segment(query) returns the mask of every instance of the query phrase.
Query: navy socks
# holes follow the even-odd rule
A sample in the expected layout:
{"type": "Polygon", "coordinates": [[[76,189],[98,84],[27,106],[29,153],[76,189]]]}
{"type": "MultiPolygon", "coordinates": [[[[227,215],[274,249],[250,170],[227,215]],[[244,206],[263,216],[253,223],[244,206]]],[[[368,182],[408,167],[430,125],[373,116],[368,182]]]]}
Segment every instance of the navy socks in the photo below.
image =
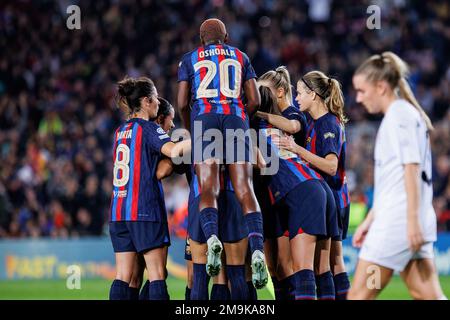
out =
{"type": "Polygon", "coordinates": [[[165,280],[154,280],[156,281],[151,281],[149,284],[149,300],[169,300],[169,296],[165,280]]]}
{"type": "Polygon", "coordinates": [[[347,298],[347,294],[350,288],[350,282],[348,276],[346,272],[342,272],[334,276],[333,281],[334,279],[334,283],[336,300],[346,300],[347,298]]]}
{"type": "Polygon", "coordinates": [[[225,284],[213,284],[211,292],[211,300],[230,300],[230,292],[227,285],[225,284]]]}
{"type": "Polygon", "coordinates": [[[263,225],[262,216],[261,212],[253,212],[245,215],[245,221],[249,231],[248,238],[251,253],[253,254],[254,250],[259,250],[263,253],[263,225]]]}
{"type": "Polygon", "coordinates": [[[193,263],[193,286],[192,284],[190,299],[193,300],[208,300],[208,285],[210,277],[206,274],[206,264],[199,264],[193,263]]]}
{"type": "Polygon", "coordinates": [[[130,296],[129,289],[129,284],[126,282],[116,279],[115,279],[112,284],[110,290],[109,299],[112,300],[128,300],[130,296]]]}
{"type": "Polygon", "coordinates": [[[150,284],[149,280],[147,280],[141,290],[139,296],[139,300],[149,300],[149,284],[150,284]]]}
{"type": "Polygon", "coordinates": [[[316,276],[317,298],[319,300],[335,300],[335,289],[334,284],[333,277],[332,273],[329,271],[316,276]]]}
{"type": "Polygon", "coordinates": [[[231,300],[249,300],[249,293],[247,283],[245,277],[245,265],[226,265],[226,269],[227,277],[229,280],[230,284],[231,300]]]}
{"type": "Polygon", "coordinates": [[[217,236],[218,236],[218,210],[214,208],[210,207],[211,208],[204,208],[204,209],[200,211],[199,218],[201,226],[201,227],[206,238],[207,239],[209,239],[213,234],[217,236]]]}
{"type": "Polygon", "coordinates": [[[294,274],[295,280],[295,300],[316,300],[316,288],[314,272],[312,270],[304,269],[294,274]]]}

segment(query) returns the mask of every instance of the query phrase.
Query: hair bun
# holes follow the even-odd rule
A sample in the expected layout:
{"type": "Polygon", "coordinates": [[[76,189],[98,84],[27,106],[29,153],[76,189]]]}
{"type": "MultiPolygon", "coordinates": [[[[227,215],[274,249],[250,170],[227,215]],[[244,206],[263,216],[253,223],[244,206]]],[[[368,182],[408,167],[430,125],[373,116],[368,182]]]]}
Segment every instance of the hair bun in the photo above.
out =
{"type": "Polygon", "coordinates": [[[136,82],[135,80],[131,78],[128,78],[123,80],[118,83],[118,91],[121,96],[126,97],[127,97],[133,94],[134,91],[136,86],[136,82]]]}

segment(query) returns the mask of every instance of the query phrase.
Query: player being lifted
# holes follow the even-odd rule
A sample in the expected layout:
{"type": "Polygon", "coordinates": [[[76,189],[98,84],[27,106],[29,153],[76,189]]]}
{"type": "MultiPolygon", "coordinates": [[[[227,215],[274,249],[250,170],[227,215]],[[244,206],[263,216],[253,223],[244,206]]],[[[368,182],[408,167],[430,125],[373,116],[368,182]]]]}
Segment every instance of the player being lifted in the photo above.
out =
{"type": "Polygon", "coordinates": [[[224,23],[217,19],[207,19],[200,27],[201,46],[183,56],[178,72],[178,103],[186,128],[190,129],[193,139],[192,152],[197,177],[202,191],[199,206],[201,226],[207,240],[207,273],[212,276],[218,275],[221,267],[222,244],[218,238],[218,197],[220,189],[219,177],[220,163],[225,160],[235,194],[241,206],[249,232],[248,237],[251,252],[252,280],[255,287],[259,289],[266,285],[268,278],[263,250],[263,228],[261,211],[253,190],[251,155],[251,143],[243,135],[235,136],[235,130],[247,131],[249,127],[248,116],[252,115],[261,100],[256,85],[256,76],[248,57],[237,48],[225,44],[228,37],[224,23]],[[219,141],[225,153],[220,153],[220,147],[213,150],[209,156],[206,152],[212,148],[204,133],[211,129],[220,132],[226,138],[219,141]],[[244,107],[243,92],[248,103],[244,107]],[[192,99],[192,110],[189,110],[189,103],[192,99]],[[245,152],[239,152],[243,147],[245,152]]]}

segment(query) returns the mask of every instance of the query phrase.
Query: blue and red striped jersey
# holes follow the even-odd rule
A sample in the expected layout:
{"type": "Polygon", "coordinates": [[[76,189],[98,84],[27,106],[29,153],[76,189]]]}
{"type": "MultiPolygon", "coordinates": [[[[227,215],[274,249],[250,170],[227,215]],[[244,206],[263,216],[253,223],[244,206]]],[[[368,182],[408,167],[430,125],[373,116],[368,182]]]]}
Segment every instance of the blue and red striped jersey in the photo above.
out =
{"type": "Polygon", "coordinates": [[[223,44],[213,44],[200,47],[184,55],[179,65],[178,72],[178,81],[187,81],[191,84],[192,112],[191,119],[195,119],[196,116],[207,113],[234,115],[246,119],[246,115],[243,100],[243,84],[248,80],[256,77],[255,72],[246,54],[234,47],[223,44]]]}
{"type": "Polygon", "coordinates": [[[335,197],[336,201],[340,208],[344,208],[348,206],[350,201],[345,170],[346,144],[345,130],[338,117],[331,113],[328,113],[315,120],[308,114],[306,115],[308,124],[307,125],[307,132],[306,149],[315,154],[323,158],[327,155],[331,153],[335,154],[338,159],[338,167],[336,175],[331,176],[318,170],[322,175],[332,190],[335,197]]]}
{"type": "Polygon", "coordinates": [[[113,175],[113,191],[110,209],[110,221],[163,221],[165,212],[164,196],[161,182],[156,179],[156,171],[161,149],[164,144],[170,141],[170,139],[166,132],[158,125],[153,122],[141,119],[133,118],[121,125],[116,131],[114,136],[113,155],[113,162],[114,166],[113,175]]]}
{"type": "MultiPolygon", "coordinates": [[[[285,195],[299,184],[305,181],[313,179],[321,180],[322,178],[319,174],[305,164],[297,154],[284,150],[280,150],[272,141],[271,135],[280,135],[280,130],[267,123],[265,120],[259,119],[255,122],[259,130],[262,130],[264,136],[266,141],[259,140],[259,146],[263,143],[267,143],[267,149],[270,157],[277,156],[279,160],[279,169],[275,174],[269,177],[269,194],[271,198],[271,202],[274,203],[282,199],[285,195]]],[[[270,158],[266,158],[266,162],[270,163],[270,158]]]]}

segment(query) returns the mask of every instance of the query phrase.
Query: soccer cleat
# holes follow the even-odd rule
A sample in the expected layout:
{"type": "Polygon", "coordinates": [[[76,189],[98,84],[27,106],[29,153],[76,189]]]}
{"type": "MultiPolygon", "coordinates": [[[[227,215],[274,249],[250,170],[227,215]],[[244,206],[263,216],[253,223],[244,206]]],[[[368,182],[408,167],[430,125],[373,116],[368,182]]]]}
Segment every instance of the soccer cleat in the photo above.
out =
{"type": "Polygon", "coordinates": [[[207,256],[206,271],[209,276],[213,277],[218,275],[220,271],[221,267],[221,254],[223,249],[222,245],[220,241],[217,237],[216,235],[212,235],[207,241],[207,256]]]}
{"type": "Polygon", "coordinates": [[[256,289],[261,289],[265,287],[268,281],[268,275],[266,267],[265,258],[264,254],[259,250],[255,250],[252,255],[251,261],[252,275],[252,280],[253,284],[256,289]]]}

